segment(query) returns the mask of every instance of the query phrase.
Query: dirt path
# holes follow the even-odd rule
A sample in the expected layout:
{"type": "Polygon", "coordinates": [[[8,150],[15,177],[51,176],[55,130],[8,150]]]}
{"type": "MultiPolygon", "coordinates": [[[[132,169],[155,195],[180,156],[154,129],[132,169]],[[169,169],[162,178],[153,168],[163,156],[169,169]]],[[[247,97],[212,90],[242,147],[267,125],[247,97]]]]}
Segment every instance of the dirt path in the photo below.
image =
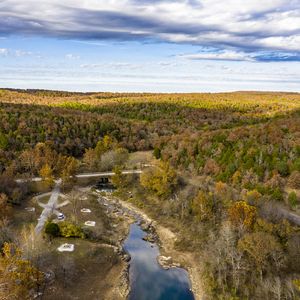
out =
{"type": "MultiPolygon", "coordinates": [[[[192,286],[192,289],[196,300],[203,300],[203,290],[201,286],[201,282],[200,271],[195,255],[193,253],[180,251],[175,250],[174,244],[177,238],[175,233],[169,229],[159,224],[154,220],[153,220],[143,211],[132,204],[119,199],[118,201],[121,205],[127,209],[131,210],[138,214],[147,222],[151,223],[155,228],[161,242],[161,255],[171,256],[174,260],[182,265],[188,271],[192,286]]],[[[112,200],[107,197],[104,198],[109,201],[112,200]]]]}

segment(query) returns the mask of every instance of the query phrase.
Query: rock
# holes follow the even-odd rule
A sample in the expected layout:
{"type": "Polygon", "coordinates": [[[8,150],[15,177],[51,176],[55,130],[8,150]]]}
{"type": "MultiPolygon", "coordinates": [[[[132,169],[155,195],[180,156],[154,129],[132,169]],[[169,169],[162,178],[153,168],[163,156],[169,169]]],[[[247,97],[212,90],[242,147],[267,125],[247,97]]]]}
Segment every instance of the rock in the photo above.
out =
{"type": "Polygon", "coordinates": [[[131,259],[130,255],[126,254],[123,255],[123,259],[125,262],[129,262],[131,259]]]}
{"type": "Polygon", "coordinates": [[[179,263],[173,263],[172,266],[177,268],[181,268],[181,264],[179,263]]]}
{"type": "Polygon", "coordinates": [[[158,259],[158,263],[163,267],[161,268],[168,269],[171,267],[172,267],[172,259],[173,258],[164,256],[160,255],[162,256],[158,256],[157,261],[158,259]]]}
{"type": "Polygon", "coordinates": [[[143,240],[147,241],[151,243],[155,243],[157,240],[157,236],[155,234],[151,233],[147,234],[144,238],[143,236],[143,240]]]}
{"type": "Polygon", "coordinates": [[[142,221],[140,226],[142,230],[147,231],[149,230],[151,224],[146,222],[144,222],[142,221]]]}

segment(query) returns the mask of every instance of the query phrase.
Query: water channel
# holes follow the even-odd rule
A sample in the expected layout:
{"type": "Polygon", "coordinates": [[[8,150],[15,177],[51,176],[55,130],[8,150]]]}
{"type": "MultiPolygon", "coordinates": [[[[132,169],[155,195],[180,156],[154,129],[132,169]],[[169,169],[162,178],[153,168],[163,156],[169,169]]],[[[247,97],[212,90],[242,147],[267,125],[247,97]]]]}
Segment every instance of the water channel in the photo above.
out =
{"type": "Polygon", "coordinates": [[[123,245],[125,250],[129,253],[131,257],[129,273],[130,285],[130,289],[129,300],[194,300],[194,296],[190,289],[190,283],[187,271],[181,268],[175,268],[165,269],[161,267],[157,261],[157,257],[159,256],[159,249],[157,245],[144,240],[143,237],[147,234],[141,228],[138,223],[131,224],[129,235],[123,245]]]}

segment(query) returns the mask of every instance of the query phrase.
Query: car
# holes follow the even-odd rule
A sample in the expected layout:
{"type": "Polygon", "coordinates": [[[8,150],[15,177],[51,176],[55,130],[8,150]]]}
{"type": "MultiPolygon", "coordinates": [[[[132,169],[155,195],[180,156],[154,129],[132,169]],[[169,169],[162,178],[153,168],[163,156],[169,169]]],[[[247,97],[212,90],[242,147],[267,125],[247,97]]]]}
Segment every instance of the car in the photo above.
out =
{"type": "Polygon", "coordinates": [[[57,217],[58,220],[63,220],[65,218],[64,214],[60,213],[57,217]]]}

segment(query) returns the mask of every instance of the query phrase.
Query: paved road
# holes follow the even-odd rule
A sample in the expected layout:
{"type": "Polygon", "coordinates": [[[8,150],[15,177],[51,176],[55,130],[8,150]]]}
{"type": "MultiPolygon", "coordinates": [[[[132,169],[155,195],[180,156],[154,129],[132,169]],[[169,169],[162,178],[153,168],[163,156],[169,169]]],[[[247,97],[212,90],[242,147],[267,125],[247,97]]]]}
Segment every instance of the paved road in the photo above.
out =
{"type": "Polygon", "coordinates": [[[284,208],[279,208],[279,211],[282,217],[299,226],[300,226],[300,216],[298,214],[291,212],[284,208]]]}
{"type": "MultiPolygon", "coordinates": [[[[116,174],[113,172],[97,172],[95,173],[87,173],[74,175],[78,178],[84,178],[97,177],[112,176],[116,174]]],[[[126,170],[122,171],[122,174],[126,175],[127,174],[140,174],[144,171],[140,170],[126,170]]]]}
{"type": "Polygon", "coordinates": [[[40,216],[38,223],[35,228],[35,232],[39,234],[42,230],[46,222],[50,216],[50,215],[56,211],[55,209],[57,206],[58,197],[60,193],[60,186],[62,181],[60,179],[56,181],[56,184],[52,192],[48,202],[45,206],[45,207],[40,216]]]}
{"type": "MultiPolygon", "coordinates": [[[[80,178],[84,178],[99,177],[103,177],[107,176],[109,177],[115,175],[115,173],[113,172],[96,172],[92,173],[87,173],[79,174],[75,175],[75,177],[80,178]]],[[[28,181],[33,181],[35,182],[42,181],[42,178],[40,177],[33,177],[35,178],[25,179],[16,179],[15,181],[18,183],[20,183],[28,181]]],[[[137,170],[126,170],[122,171],[122,174],[126,175],[127,174],[141,174],[143,171],[139,169],[137,170]]]]}

